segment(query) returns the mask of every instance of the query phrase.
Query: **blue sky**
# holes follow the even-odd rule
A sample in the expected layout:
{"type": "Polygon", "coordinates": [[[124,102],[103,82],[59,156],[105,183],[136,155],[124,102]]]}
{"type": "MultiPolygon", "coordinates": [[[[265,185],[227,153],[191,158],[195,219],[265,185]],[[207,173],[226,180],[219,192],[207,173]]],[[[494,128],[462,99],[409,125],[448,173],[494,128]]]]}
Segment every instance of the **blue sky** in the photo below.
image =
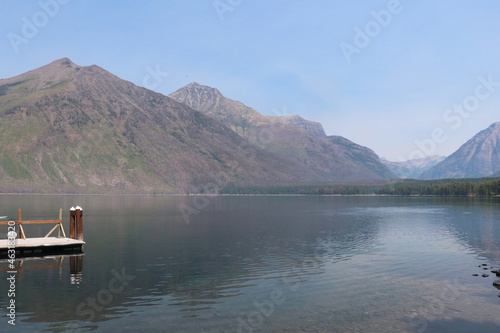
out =
{"type": "Polygon", "coordinates": [[[500,119],[500,53],[500,2],[492,0],[474,1],[428,0],[315,1],[253,0],[132,1],[62,0],[21,1],[7,0],[0,3],[2,22],[0,26],[0,78],[10,77],[67,56],[78,65],[96,64],[122,78],[142,86],[146,84],[161,93],[168,94],[193,81],[217,88],[227,97],[240,101],[264,114],[297,114],[307,119],[321,122],[329,135],[340,135],[372,149],[380,156],[393,160],[403,160],[428,154],[449,155],[475,134],[500,119]],[[149,72],[158,69],[162,74],[157,81],[152,81],[149,72]]]}

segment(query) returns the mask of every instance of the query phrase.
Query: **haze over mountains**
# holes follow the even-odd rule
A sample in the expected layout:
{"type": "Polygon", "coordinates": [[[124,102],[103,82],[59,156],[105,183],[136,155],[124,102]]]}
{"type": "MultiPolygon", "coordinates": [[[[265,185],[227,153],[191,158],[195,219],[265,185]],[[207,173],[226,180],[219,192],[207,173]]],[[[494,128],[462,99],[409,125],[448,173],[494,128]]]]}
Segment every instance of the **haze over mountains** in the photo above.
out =
{"type": "Polygon", "coordinates": [[[0,178],[2,191],[58,191],[75,192],[90,191],[183,192],[196,191],[208,184],[223,186],[227,184],[258,185],[386,179],[395,177],[370,149],[358,145],[342,137],[326,136],[320,124],[305,120],[297,116],[273,117],[264,116],[240,103],[225,98],[216,89],[190,84],[168,97],[125,81],[95,65],[85,67],[79,66],[65,58],[15,77],[0,80],[0,178]]]}

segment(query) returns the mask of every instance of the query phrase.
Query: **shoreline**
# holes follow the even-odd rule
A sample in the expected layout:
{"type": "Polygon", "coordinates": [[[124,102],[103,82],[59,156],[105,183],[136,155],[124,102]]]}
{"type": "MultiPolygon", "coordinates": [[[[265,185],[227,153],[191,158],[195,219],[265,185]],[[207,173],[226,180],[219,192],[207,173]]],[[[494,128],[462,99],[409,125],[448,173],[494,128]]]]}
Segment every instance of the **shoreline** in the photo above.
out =
{"type": "Polygon", "coordinates": [[[430,197],[434,198],[445,197],[476,198],[493,198],[500,197],[500,195],[420,195],[416,194],[412,195],[382,194],[250,194],[252,193],[244,194],[227,194],[223,193],[219,194],[199,193],[69,193],[65,194],[57,193],[0,193],[0,196],[160,196],[183,197],[189,197],[193,196],[204,197],[305,197],[309,196],[324,197],[430,197]]]}

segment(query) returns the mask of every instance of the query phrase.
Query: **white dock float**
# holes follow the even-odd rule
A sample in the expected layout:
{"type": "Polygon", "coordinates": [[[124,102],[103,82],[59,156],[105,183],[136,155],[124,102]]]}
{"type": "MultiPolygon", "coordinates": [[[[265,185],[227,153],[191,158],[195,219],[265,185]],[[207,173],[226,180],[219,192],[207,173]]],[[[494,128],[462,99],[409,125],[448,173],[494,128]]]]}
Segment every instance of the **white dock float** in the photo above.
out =
{"type": "MultiPolygon", "coordinates": [[[[34,237],[36,238],[16,239],[14,248],[17,254],[23,254],[50,253],[72,251],[81,251],[85,241],[61,237],[34,237]]],[[[9,246],[7,238],[0,241],[0,256],[5,256],[8,252],[9,246]]]]}

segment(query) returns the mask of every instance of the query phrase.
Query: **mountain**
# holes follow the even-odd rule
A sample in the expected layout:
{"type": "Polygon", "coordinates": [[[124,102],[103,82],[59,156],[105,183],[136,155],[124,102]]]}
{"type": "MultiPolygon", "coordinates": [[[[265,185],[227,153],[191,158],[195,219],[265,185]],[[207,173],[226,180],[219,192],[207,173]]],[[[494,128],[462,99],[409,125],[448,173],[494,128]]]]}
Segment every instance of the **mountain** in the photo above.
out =
{"type": "Polygon", "coordinates": [[[445,156],[434,155],[419,159],[414,159],[402,162],[397,162],[389,161],[383,158],[381,160],[389,169],[399,177],[402,178],[419,179],[423,172],[429,169],[446,158],[445,156]]]}
{"type": "Polygon", "coordinates": [[[267,125],[271,122],[276,122],[300,129],[319,137],[327,137],[321,124],[316,122],[306,120],[296,115],[289,115],[277,117],[267,117],[262,115],[257,111],[247,106],[240,102],[229,99],[223,96],[219,90],[193,82],[171,94],[169,96],[179,102],[189,106],[194,109],[216,118],[238,133],[245,135],[248,129],[254,126],[267,125]]]}
{"type": "Polygon", "coordinates": [[[242,137],[253,143],[254,147],[259,147],[308,169],[310,173],[324,181],[348,181],[398,178],[383,164],[372,150],[354,143],[344,138],[336,136],[327,137],[320,124],[303,119],[297,116],[266,116],[240,102],[224,97],[217,89],[195,83],[191,83],[168,96],[190,107],[213,117],[231,129],[242,137]]]}
{"type": "Polygon", "coordinates": [[[324,138],[326,135],[322,126],[320,123],[306,120],[297,115],[288,115],[284,116],[280,116],[279,121],[284,124],[301,129],[315,136],[324,138]]]}
{"type": "Polygon", "coordinates": [[[463,145],[454,153],[444,160],[422,174],[421,179],[458,178],[467,178],[488,177],[500,171],[500,122],[497,122],[477,134],[463,145]]]}
{"type": "Polygon", "coordinates": [[[163,95],[137,86],[114,75],[95,65],[82,67],[65,58],[18,76],[0,80],[0,191],[83,192],[87,191],[170,192],[194,191],[208,184],[276,184],[315,181],[321,179],[302,166],[254,146],[250,146],[245,139],[213,118],[163,95]]]}

